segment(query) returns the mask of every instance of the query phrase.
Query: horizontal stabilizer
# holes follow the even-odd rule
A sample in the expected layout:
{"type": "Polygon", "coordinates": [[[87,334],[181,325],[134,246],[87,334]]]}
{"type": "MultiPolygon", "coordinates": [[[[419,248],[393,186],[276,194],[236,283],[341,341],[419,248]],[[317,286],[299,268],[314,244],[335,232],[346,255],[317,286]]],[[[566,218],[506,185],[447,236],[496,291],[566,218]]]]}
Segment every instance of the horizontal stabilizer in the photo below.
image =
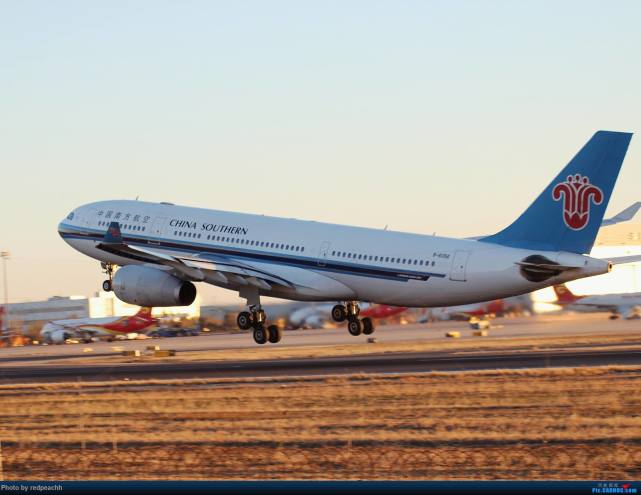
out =
{"type": "Polygon", "coordinates": [[[639,262],[641,262],[641,255],[630,255],[632,256],[617,257],[605,259],[602,260],[607,261],[614,265],[630,263],[639,262]]]}
{"type": "Polygon", "coordinates": [[[635,216],[641,207],[641,202],[636,202],[611,218],[603,220],[601,226],[606,226],[629,221],[635,216]]]}

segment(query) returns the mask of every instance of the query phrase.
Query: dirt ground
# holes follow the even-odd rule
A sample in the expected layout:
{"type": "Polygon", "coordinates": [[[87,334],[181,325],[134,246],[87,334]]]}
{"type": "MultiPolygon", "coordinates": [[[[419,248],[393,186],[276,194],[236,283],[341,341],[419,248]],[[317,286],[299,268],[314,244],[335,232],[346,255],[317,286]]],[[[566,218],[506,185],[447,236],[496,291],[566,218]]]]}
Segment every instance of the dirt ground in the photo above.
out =
{"type": "Polygon", "coordinates": [[[0,455],[3,479],[490,479],[640,479],[641,473],[641,367],[603,367],[592,368],[326,377],[291,379],[211,379],[0,386],[0,455]]]}

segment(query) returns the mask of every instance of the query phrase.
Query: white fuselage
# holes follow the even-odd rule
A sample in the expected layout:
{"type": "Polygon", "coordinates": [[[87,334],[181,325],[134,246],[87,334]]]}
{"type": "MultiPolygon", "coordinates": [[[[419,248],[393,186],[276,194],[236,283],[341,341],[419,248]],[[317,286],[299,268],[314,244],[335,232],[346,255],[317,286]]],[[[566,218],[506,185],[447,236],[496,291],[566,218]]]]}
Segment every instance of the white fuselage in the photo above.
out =
{"type": "Polygon", "coordinates": [[[638,313],[638,308],[641,308],[641,293],[626,293],[622,294],[609,294],[585,296],[567,305],[567,309],[584,312],[607,311],[621,315],[627,318],[636,317],[638,313]]]}
{"type": "MultiPolygon", "coordinates": [[[[465,304],[518,295],[544,287],[609,271],[607,262],[578,254],[513,248],[487,242],[422,235],[265,216],[136,201],[118,200],[92,203],[77,209],[59,225],[60,235],[75,249],[98,260],[121,265],[144,262],[108,253],[95,247],[102,241],[110,221],[119,222],[124,242],[175,256],[188,254],[197,257],[217,256],[232,259],[275,277],[281,277],[292,283],[294,287],[275,286],[261,289],[259,294],[296,300],[321,301],[359,300],[399,306],[429,307],[465,304]],[[531,255],[541,255],[556,263],[577,266],[539,283],[527,280],[516,263],[531,255]]],[[[239,288],[231,281],[222,283],[213,276],[204,278],[207,282],[234,290],[239,288]]]]}

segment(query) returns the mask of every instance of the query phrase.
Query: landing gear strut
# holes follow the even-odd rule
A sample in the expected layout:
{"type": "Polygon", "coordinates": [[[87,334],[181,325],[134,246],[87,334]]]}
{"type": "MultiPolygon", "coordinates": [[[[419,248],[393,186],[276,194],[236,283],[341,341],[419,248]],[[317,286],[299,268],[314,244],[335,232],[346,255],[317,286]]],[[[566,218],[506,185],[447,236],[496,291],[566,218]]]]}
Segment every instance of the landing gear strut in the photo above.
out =
{"type": "Polygon", "coordinates": [[[102,282],[102,287],[105,292],[111,292],[113,289],[113,280],[114,264],[107,262],[101,262],[101,267],[104,273],[108,275],[108,279],[102,282]]]}
{"type": "Polygon", "coordinates": [[[256,343],[262,345],[266,343],[278,343],[282,338],[282,330],[275,325],[266,326],[266,315],[260,304],[259,295],[256,293],[252,293],[247,298],[250,311],[244,311],[238,314],[237,320],[237,324],[240,329],[245,330],[253,329],[253,337],[256,343]]]}
{"type": "Polygon", "coordinates": [[[373,333],[375,329],[371,318],[367,317],[360,319],[358,317],[360,310],[358,303],[354,301],[348,301],[345,305],[337,304],[332,310],[332,318],[337,322],[348,321],[348,332],[354,336],[358,336],[362,334],[369,335],[373,333]]]}

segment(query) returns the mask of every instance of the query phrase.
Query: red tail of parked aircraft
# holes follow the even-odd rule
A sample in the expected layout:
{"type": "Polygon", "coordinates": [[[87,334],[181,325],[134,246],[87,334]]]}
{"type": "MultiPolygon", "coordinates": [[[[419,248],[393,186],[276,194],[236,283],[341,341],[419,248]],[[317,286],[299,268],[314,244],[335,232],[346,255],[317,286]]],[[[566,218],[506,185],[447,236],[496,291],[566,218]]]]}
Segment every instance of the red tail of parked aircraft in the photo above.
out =
{"type": "Polygon", "coordinates": [[[584,296],[578,296],[571,292],[570,289],[565,286],[565,284],[562,284],[553,286],[554,291],[556,295],[557,299],[556,303],[562,305],[570,304],[582,298],[584,296]]]}
{"type": "Polygon", "coordinates": [[[368,317],[378,319],[394,316],[403,312],[408,308],[406,307],[401,307],[377,304],[360,311],[360,315],[364,317],[368,317]]]}

